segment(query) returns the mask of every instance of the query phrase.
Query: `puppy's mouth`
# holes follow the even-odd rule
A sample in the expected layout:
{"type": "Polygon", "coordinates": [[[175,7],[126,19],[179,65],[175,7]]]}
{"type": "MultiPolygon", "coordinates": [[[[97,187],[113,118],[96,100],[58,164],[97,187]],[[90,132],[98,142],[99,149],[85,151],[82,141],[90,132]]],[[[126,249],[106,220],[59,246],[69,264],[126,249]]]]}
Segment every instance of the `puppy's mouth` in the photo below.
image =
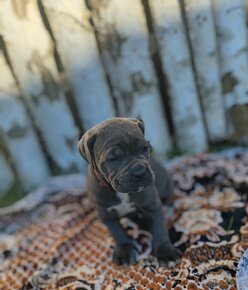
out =
{"type": "Polygon", "coordinates": [[[123,178],[113,180],[111,183],[112,186],[116,191],[130,193],[138,193],[143,191],[146,187],[151,185],[154,179],[152,171],[151,173],[149,173],[141,180],[137,180],[131,176],[127,175],[122,177],[123,178]]]}
{"type": "Polygon", "coordinates": [[[136,187],[132,186],[128,186],[125,184],[121,185],[111,184],[114,190],[119,191],[117,192],[133,193],[139,193],[143,191],[146,187],[150,185],[149,183],[149,185],[135,186],[136,187]]]}

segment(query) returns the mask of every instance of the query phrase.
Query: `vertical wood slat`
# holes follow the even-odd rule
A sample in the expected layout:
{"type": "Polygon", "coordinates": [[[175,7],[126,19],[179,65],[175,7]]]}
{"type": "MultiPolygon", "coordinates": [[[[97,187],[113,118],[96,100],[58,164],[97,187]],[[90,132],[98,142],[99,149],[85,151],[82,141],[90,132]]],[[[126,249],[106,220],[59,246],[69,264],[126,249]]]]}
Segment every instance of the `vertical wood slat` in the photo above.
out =
{"type": "MultiPolygon", "coordinates": [[[[0,0],[0,32],[4,37],[10,58],[21,89],[37,126],[41,132],[50,156],[62,171],[66,172],[72,168],[82,170],[83,164],[77,152],[77,129],[73,122],[73,118],[59,85],[59,77],[53,57],[53,45],[49,36],[43,25],[35,0],[23,1],[8,1],[0,0]]],[[[157,88],[157,83],[149,52],[148,36],[144,14],[140,1],[127,0],[91,1],[93,19],[103,56],[104,66],[109,76],[121,115],[139,116],[143,118],[146,124],[146,133],[159,154],[172,148],[157,88]]],[[[89,22],[90,13],[85,6],[85,1],[60,1],[60,5],[56,5],[56,1],[42,0],[49,21],[56,40],[65,71],[72,87],[82,123],[86,129],[115,113],[97,49],[96,40],[89,22]]],[[[177,143],[181,149],[194,152],[205,150],[207,143],[186,39],[178,2],[170,0],[151,0],[149,3],[156,27],[156,32],[164,71],[167,76],[170,88],[173,119],[176,131],[177,143]]],[[[248,110],[243,110],[248,102],[248,83],[246,79],[248,74],[247,37],[245,18],[244,0],[211,0],[214,11],[214,18],[218,34],[218,43],[220,59],[220,66],[225,103],[236,131],[241,125],[235,114],[240,116],[239,105],[247,117],[248,110]]],[[[225,124],[220,85],[218,79],[218,68],[216,52],[216,41],[211,10],[210,0],[184,0],[197,77],[210,141],[217,141],[225,136],[224,130],[225,124]]],[[[16,98],[19,94],[11,76],[8,83],[3,76],[6,64],[0,54],[0,129],[24,185],[28,187],[37,183],[49,174],[44,157],[21,100],[16,98]],[[26,134],[20,138],[16,136],[16,128],[26,134]],[[32,162],[33,170],[28,165],[32,162]]],[[[13,180],[13,173],[2,156],[0,168],[6,168],[8,180],[13,180]]]]}
{"type": "Polygon", "coordinates": [[[223,82],[223,88],[226,101],[226,105],[229,109],[234,105],[248,103],[248,84],[247,80],[248,70],[248,65],[247,44],[248,42],[246,26],[246,20],[244,0],[222,0],[216,1],[212,0],[212,3],[214,12],[219,44],[221,68],[221,74],[223,82]]]}
{"type": "Polygon", "coordinates": [[[225,109],[220,80],[220,73],[218,63],[217,41],[216,38],[214,22],[212,12],[211,0],[186,0],[184,1],[191,43],[193,52],[193,56],[201,98],[202,98],[203,111],[205,116],[209,139],[214,142],[223,140],[226,136],[226,126],[225,109]]]}
{"type": "Polygon", "coordinates": [[[178,1],[172,0],[161,1],[159,0],[149,1],[156,28],[155,29],[158,42],[164,71],[167,77],[168,81],[171,98],[171,102],[172,116],[174,124],[177,144],[180,149],[189,152],[200,152],[207,149],[207,140],[197,92],[193,73],[191,65],[191,61],[184,28],[181,17],[180,9],[178,1]]]}
{"type": "Polygon", "coordinates": [[[79,170],[83,170],[84,165],[79,157],[76,149],[78,138],[78,131],[74,123],[73,117],[66,102],[65,97],[59,86],[59,77],[53,56],[53,44],[42,22],[36,0],[17,2],[19,1],[8,1],[0,0],[0,30],[3,35],[12,65],[19,83],[20,87],[35,121],[36,125],[40,131],[49,154],[51,158],[58,167],[60,171],[65,172],[79,170]]]}
{"type": "Polygon", "coordinates": [[[246,21],[245,0],[220,0],[216,1],[212,0],[212,2],[218,36],[221,70],[222,86],[229,118],[229,132],[231,133],[239,139],[245,136],[248,140],[248,130],[247,123],[248,107],[244,104],[248,104],[248,83],[247,79],[248,71],[248,58],[247,49],[248,41],[246,25],[246,21]]]}
{"type": "Polygon", "coordinates": [[[85,5],[84,1],[80,0],[71,1],[61,0],[59,4],[55,1],[51,0],[42,0],[43,4],[56,41],[58,51],[62,60],[64,68],[74,93],[76,102],[81,120],[85,128],[88,129],[103,120],[114,116],[115,112],[113,104],[105,77],[98,51],[94,31],[89,22],[89,12],[85,5]]]}
{"type": "Polygon", "coordinates": [[[105,68],[109,76],[120,114],[124,116],[140,117],[144,120],[146,128],[146,136],[151,140],[155,153],[163,155],[171,148],[171,141],[169,136],[166,122],[157,86],[157,82],[149,51],[148,33],[143,9],[140,1],[126,0],[113,0],[111,1],[88,1],[91,5],[93,20],[102,53],[105,68]]]}
{"type": "Polygon", "coordinates": [[[14,184],[15,178],[14,174],[3,154],[2,155],[0,151],[0,196],[1,196],[8,192],[14,184]]]}
{"type": "MultiPolygon", "coordinates": [[[[20,179],[25,189],[29,190],[40,184],[48,178],[49,170],[38,140],[32,127],[23,104],[20,99],[18,90],[14,79],[1,51],[0,52],[0,132],[3,139],[7,146],[15,166],[20,179]]],[[[10,176],[9,172],[7,176],[10,176]]]]}

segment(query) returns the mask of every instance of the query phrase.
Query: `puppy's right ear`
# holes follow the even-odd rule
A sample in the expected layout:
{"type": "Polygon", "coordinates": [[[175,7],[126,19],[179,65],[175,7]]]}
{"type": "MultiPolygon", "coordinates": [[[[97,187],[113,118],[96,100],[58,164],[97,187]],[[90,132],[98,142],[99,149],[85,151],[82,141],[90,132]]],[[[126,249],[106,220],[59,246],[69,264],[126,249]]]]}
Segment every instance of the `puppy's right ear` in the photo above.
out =
{"type": "Polygon", "coordinates": [[[88,130],[80,139],[78,143],[78,149],[81,155],[89,164],[93,164],[94,161],[93,148],[96,138],[96,134],[88,130]]]}
{"type": "Polygon", "coordinates": [[[138,117],[139,118],[129,118],[129,120],[133,122],[139,127],[143,134],[145,134],[145,128],[144,123],[142,119],[138,117]]]}

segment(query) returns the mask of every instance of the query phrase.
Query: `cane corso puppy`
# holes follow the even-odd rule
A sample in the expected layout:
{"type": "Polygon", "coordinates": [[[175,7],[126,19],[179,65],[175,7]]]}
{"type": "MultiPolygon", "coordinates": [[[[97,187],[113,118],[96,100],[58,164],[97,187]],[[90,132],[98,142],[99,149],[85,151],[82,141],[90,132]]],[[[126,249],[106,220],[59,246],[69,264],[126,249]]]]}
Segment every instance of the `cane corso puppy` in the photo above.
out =
{"type": "Polygon", "coordinates": [[[150,157],[150,147],[149,143],[144,136],[144,125],[142,121],[134,118],[112,118],[100,123],[86,132],[81,138],[78,145],[79,150],[84,159],[89,163],[88,188],[88,194],[94,205],[102,222],[107,226],[116,243],[113,260],[117,264],[132,264],[137,261],[136,252],[133,244],[130,238],[120,224],[120,218],[127,215],[133,215],[142,214],[150,219],[151,225],[151,231],[153,235],[154,252],[158,260],[166,263],[170,261],[178,261],[181,256],[181,252],[172,245],[170,241],[167,228],[162,209],[162,201],[169,200],[173,192],[173,187],[172,182],[166,170],[161,164],[150,157]]]}

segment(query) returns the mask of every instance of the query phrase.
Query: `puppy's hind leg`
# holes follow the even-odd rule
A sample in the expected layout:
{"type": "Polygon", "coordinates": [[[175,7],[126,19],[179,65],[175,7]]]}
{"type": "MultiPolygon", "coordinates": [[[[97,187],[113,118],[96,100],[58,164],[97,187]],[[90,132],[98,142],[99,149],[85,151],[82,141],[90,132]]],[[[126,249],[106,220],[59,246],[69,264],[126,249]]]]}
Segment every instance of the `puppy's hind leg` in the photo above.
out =
{"type": "Polygon", "coordinates": [[[161,200],[163,204],[167,203],[167,204],[171,202],[174,192],[174,186],[173,181],[171,176],[163,165],[163,164],[152,158],[151,161],[151,165],[153,172],[154,170],[155,178],[155,184],[159,194],[161,200]]]}
{"type": "Polygon", "coordinates": [[[165,178],[165,182],[164,183],[163,188],[159,189],[159,195],[163,204],[171,205],[173,196],[174,194],[174,186],[173,181],[169,174],[168,175],[168,171],[167,174],[165,178]]]}

